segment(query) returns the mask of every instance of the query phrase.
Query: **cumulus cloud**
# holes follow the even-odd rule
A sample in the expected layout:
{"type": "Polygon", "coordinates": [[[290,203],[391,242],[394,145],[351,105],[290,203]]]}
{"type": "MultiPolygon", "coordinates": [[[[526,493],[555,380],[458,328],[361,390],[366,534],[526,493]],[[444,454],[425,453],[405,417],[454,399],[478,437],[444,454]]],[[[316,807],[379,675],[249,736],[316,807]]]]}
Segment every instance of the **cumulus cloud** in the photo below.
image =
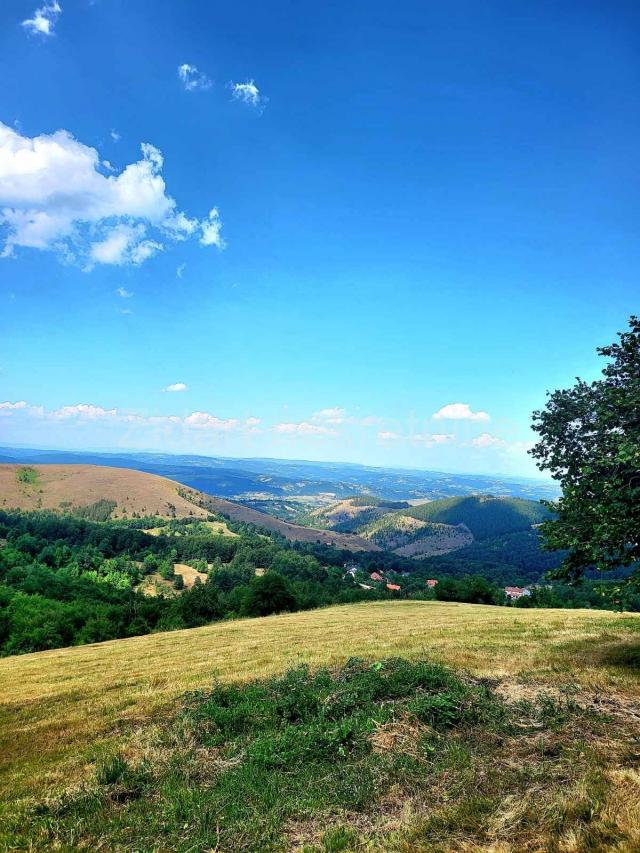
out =
{"type": "Polygon", "coordinates": [[[115,291],[116,295],[124,299],[127,299],[133,297],[133,292],[127,291],[124,287],[120,286],[115,291]]]}
{"type": "Polygon", "coordinates": [[[473,412],[468,403],[453,403],[444,406],[437,412],[432,415],[434,419],[464,420],[477,421],[486,421],[490,420],[490,416],[484,411],[473,412]]]}
{"type": "Polygon", "coordinates": [[[14,402],[6,401],[4,402],[0,402],[0,410],[5,410],[9,411],[25,409],[28,407],[26,401],[18,401],[14,402]]]}
{"type": "Polygon", "coordinates": [[[231,82],[229,85],[233,100],[238,100],[256,109],[264,109],[268,100],[260,91],[252,78],[244,83],[237,83],[231,82]]]}
{"type": "Polygon", "coordinates": [[[66,420],[70,419],[87,420],[95,420],[107,418],[115,418],[119,415],[115,408],[107,410],[99,406],[95,406],[91,404],[76,404],[62,407],[50,413],[50,417],[57,420],[66,420]]]}
{"type": "Polygon", "coordinates": [[[148,143],[141,144],[142,159],[128,165],[119,173],[106,174],[97,151],[75,139],[69,132],[62,130],[29,138],[0,122],[0,229],[4,231],[3,257],[12,256],[16,247],[55,251],[68,261],[79,263],[88,269],[97,264],[140,264],[164,248],[163,240],[184,240],[200,232],[200,245],[225,246],[220,234],[221,222],[217,208],[213,208],[208,217],[201,221],[189,217],[177,208],[176,202],[167,192],[162,173],[163,155],[156,147],[148,143]]]}
{"type": "Polygon", "coordinates": [[[299,436],[335,436],[339,433],[331,427],[312,423],[305,421],[297,423],[291,422],[282,423],[278,424],[273,427],[274,432],[284,435],[299,436]]]}
{"type": "Polygon", "coordinates": [[[178,68],[178,76],[186,91],[206,90],[212,87],[212,80],[206,74],[202,72],[195,66],[187,63],[183,63],[178,68]]]}
{"type": "Polygon", "coordinates": [[[238,427],[240,422],[236,419],[222,419],[208,413],[199,411],[191,414],[184,419],[184,424],[189,427],[197,429],[221,431],[226,431],[234,429],[238,427]]]}
{"type": "Polygon", "coordinates": [[[41,7],[34,10],[33,17],[23,21],[22,25],[28,33],[40,36],[48,37],[54,34],[55,25],[62,9],[57,0],[53,0],[53,2],[46,3],[41,7]]]}
{"type": "Polygon", "coordinates": [[[502,439],[487,432],[485,432],[480,435],[472,439],[470,443],[472,447],[481,448],[491,448],[489,447],[501,448],[507,446],[507,442],[502,439]]]}
{"type": "Polygon", "coordinates": [[[165,387],[163,391],[170,392],[183,392],[187,390],[187,384],[180,382],[172,384],[165,387]]]}

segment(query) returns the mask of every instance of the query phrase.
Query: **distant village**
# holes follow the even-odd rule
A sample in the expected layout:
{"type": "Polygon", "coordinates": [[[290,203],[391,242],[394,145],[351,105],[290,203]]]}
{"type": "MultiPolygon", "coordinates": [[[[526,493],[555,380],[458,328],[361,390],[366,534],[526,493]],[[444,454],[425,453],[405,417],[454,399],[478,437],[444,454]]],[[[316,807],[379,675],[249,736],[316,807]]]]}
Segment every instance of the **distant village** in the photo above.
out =
{"type": "MultiPolygon", "coordinates": [[[[505,586],[503,590],[508,601],[515,601],[524,597],[531,596],[533,590],[537,585],[532,585],[529,587],[505,586]]],[[[375,571],[370,573],[369,578],[376,584],[385,584],[386,589],[390,591],[400,591],[402,588],[400,584],[388,582],[382,573],[375,571]]],[[[344,563],[345,577],[349,576],[355,580],[361,570],[358,565],[351,563],[344,563]]],[[[438,585],[438,580],[431,578],[425,581],[426,588],[433,589],[438,585]]],[[[373,590],[375,586],[359,581],[358,586],[366,590],[373,590]]]]}

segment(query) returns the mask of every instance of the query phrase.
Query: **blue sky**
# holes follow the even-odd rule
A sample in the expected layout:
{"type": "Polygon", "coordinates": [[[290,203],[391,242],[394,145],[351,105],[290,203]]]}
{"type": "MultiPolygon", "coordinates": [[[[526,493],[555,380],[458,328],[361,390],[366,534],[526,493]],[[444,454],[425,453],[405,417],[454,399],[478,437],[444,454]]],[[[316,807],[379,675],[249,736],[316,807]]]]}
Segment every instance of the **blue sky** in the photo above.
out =
{"type": "Polygon", "coordinates": [[[407,2],[265,2],[243,4],[106,0],[5,0],[0,13],[0,99],[0,443],[103,449],[156,449],[217,455],[303,457],[447,470],[532,474],[530,412],[544,403],[545,392],[600,370],[594,347],[608,343],[639,304],[638,178],[640,9],[633,3],[407,2]]]}

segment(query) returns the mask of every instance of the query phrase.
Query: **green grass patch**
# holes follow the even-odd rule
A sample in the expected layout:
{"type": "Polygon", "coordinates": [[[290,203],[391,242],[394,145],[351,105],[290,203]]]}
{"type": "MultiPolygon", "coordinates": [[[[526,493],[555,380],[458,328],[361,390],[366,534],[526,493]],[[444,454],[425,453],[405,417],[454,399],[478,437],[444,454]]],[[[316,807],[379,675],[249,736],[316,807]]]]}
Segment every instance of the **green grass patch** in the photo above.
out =
{"type": "Polygon", "coordinates": [[[16,479],[18,483],[35,486],[38,482],[39,476],[39,472],[31,466],[24,466],[19,468],[16,474],[16,479]]]}
{"type": "MultiPolygon", "coordinates": [[[[567,789],[576,773],[597,773],[586,753],[573,752],[564,764],[558,732],[584,722],[579,706],[545,697],[541,703],[506,704],[486,685],[432,662],[391,659],[374,662],[353,659],[337,670],[297,667],[280,676],[240,685],[215,684],[210,690],[189,694],[174,719],[167,720],[154,744],[141,744],[139,755],[100,756],[91,780],[82,787],[34,808],[27,817],[30,830],[11,839],[17,847],[28,842],[29,849],[83,849],[100,843],[103,848],[142,851],[166,850],[275,851],[297,848],[312,851],[431,849],[451,838],[486,840],[487,827],[505,800],[522,797],[543,779],[547,795],[557,777],[567,789]],[[389,829],[388,822],[403,805],[410,805],[417,817],[413,827],[389,829]],[[514,744],[524,738],[527,743],[521,766],[513,758],[514,744]],[[556,739],[547,754],[536,740],[546,733],[556,739]]],[[[584,825],[596,814],[582,809],[556,822],[563,832],[569,823],[584,825]]],[[[527,813],[524,825],[528,832],[536,819],[527,813]]]]}

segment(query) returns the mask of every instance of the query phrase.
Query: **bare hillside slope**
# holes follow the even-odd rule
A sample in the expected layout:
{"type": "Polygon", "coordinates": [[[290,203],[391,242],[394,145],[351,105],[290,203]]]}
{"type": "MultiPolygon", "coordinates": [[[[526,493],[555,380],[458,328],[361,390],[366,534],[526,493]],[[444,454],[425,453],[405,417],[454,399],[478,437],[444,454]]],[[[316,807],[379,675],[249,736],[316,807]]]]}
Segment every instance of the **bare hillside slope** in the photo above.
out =
{"type": "Polygon", "coordinates": [[[249,523],[277,533],[292,541],[317,542],[354,551],[380,551],[377,545],[359,536],[294,525],[236,503],[199,492],[167,478],[131,469],[92,465],[64,465],[52,464],[23,466],[14,464],[0,464],[0,508],[67,510],[89,506],[103,500],[115,502],[111,517],[155,515],[163,517],[205,517],[210,512],[219,513],[233,520],[249,523]]]}

